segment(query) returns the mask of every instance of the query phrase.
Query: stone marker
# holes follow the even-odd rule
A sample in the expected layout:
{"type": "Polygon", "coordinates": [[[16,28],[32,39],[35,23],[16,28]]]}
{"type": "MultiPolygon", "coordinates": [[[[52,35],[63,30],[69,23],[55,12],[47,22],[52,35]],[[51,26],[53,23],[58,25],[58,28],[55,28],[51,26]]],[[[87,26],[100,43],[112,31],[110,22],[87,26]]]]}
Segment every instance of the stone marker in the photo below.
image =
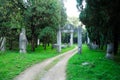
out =
{"type": "Polygon", "coordinates": [[[90,39],[88,35],[88,32],[87,34],[87,44],[90,44],[90,39]]]}
{"type": "Polygon", "coordinates": [[[25,28],[22,28],[22,30],[19,37],[19,45],[20,51],[18,52],[22,53],[26,53],[27,41],[26,35],[25,32],[25,28]]]}
{"type": "Polygon", "coordinates": [[[78,53],[81,53],[82,49],[82,29],[79,25],[78,27],[78,53]]]}
{"type": "Polygon", "coordinates": [[[113,54],[114,48],[114,44],[113,43],[109,43],[108,45],[107,43],[107,51],[106,58],[111,59],[115,58],[114,57],[114,52],[113,54]]]}
{"type": "Polygon", "coordinates": [[[40,45],[40,39],[37,39],[37,45],[40,45]]]}
{"type": "Polygon", "coordinates": [[[0,42],[1,43],[0,46],[0,51],[5,51],[6,43],[6,38],[5,37],[1,37],[0,42]]]}
{"type": "Polygon", "coordinates": [[[59,29],[57,33],[57,46],[58,52],[61,52],[61,31],[59,26],[59,29]]]}
{"type": "Polygon", "coordinates": [[[70,36],[70,46],[74,45],[73,44],[73,31],[71,31],[70,36]]]}

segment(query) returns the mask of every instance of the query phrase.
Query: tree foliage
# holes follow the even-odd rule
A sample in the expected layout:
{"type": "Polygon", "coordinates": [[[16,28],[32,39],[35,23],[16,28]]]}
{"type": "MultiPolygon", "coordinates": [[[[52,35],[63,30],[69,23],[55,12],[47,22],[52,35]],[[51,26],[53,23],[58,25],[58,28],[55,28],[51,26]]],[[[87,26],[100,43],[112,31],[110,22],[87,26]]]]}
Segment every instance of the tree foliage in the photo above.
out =
{"type": "Polygon", "coordinates": [[[6,0],[0,0],[0,37],[6,37],[7,39],[7,45],[9,46],[6,46],[10,48],[8,49],[13,49],[12,46],[12,45],[16,43],[17,40],[18,42],[19,30],[23,25],[24,27],[23,9],[24,9],[23,2],[22,0],[8,0],[10,1],[6,0]]]}
{"type": "MultiPolygon", "coordinates": [[[[113,51],[116,53],[118,45],[118,39],[119,41],[118,37],[120,36],[118,36],[120,28],[119,29],[120,8],[120,4],[119,6],[120,1],[118,0],[110,0],[112,1],[106,0],[85,0],[86,2],[86,7],[83,9],[81,9],[80,18],[79,16],[80,20],[84,23],[82,24],[85,24],[90,37],[92,41],[95,40],[96,42],[96,39],[99,45],[102,44],[106,44],[111,42],[114,43],[115,50],[113,51]]],[[[84,0],[77,0],[78,4],[78,6],[81,6],[82,5],[82,1],[84,0]]]]}
{"type": "MultiPolygon", "coordinates": [[[[40,35],[41,36],[43,40],[44,37],[46,40],[46,37],[48,41],[51,41],[48,35],[46,35],[50,33],[51,35],[52,33],[51,31],[51,34],[49,30],[48,29],[49,27],[50,31],[52,28],[52,31],[54,31],[55,34],[55,31],[61,23],[61,25],[64,25],[66,19],[65,15],[66,16],[65,12],[64,7],[65,6],[61,5],[62,3],[61,1],[55,0],[45,0],[47,1],[39,0],[30,0],[28,3],[27,8],[26,12],[25,10],[27,25],[26,23],[27,27],[31,28],[28,30],[31,31],[31,35],[30,38],[31,36],[32,51],[36,50],[35,49],[35,44],[37,43],[37,39],[40,35]]],[[[46,44],[45,41],[44,44],[46,44]]],[[[53,34],[52,37],[54,36],[53,34]]]]}
{"type": "Polygon", "coordinates": [[[77,27],[79,24],[79,18],[75,17],[68,17],[68,22],[66,23],[71,24],[77,27]]]}
{"type": "Polygon", "coordinates": [[[47,40],[51,43],[55,36],[56,31],[59,25],[63,26],[65,24],[66,20],[66,14],[63,2],[60,0],[27,0],[0,0],[0,37],[4,36],[7,37],[8,42],[6,43],[10,42],[12,47],[12,43],[13,44],[15,43],[10,41],[18,41],[20,30],[23,27],[25,27],[27,32],[27,36],[29,40],[27,41],[31,42],[32,51],[36,50],[35,49],[36,44],[38,39],[40,35],[42,40],[46,35],[47,40]],[[48,38],[51,37],[53,38],[48,38]]]}

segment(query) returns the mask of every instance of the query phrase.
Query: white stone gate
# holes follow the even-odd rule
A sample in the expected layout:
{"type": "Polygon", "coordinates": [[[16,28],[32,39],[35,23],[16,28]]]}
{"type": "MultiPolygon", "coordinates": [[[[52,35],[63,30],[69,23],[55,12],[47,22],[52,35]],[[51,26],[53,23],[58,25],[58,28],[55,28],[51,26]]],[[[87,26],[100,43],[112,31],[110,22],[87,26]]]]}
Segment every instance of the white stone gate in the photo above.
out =
{"type": "Polygon", "coordinates": [[[78,52],[81,53],[82,45],[82,28],[80,26],[77,28],[76,28],[71,24],[67,24],[63,27],[58,26],[60,27],[59,28],[57,32],[57,45],[58,49],[57,47],[59,53],[60,51],[61,53],[61,35],[63,32],[66,33],[70,33],[70,46],[74,45],[73,44],[73,34],[75,29],[77,29],[78,37],[78,52]]]}

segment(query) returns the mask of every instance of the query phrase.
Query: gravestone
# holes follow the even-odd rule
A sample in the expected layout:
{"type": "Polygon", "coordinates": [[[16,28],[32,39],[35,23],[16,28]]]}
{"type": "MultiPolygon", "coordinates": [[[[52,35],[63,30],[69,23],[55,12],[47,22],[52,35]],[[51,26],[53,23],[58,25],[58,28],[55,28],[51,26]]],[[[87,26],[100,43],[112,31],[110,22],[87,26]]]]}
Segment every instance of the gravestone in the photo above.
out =
{"type": "Polygon", "coordinates": [[[61,52],[61,31],[59,26],[59,30],[57,32],[57,48],[58,52],[61,52]]]}
{"type": "Polygon", "coordinates": [[[40,39],[37,40],[37,45],[40,45],[40,39]]]}
{"type": "Polygon", "coordinates": [[[0,51],[5,51],[6,43],[6,38],[5,37],[1,37],[0,42],[1,43],[0,46],[0,51]]]}
{"type": "Polygon", "coordinates": [[[109,43],[108,45],[107,43],[107,51],[106,58],[111,59],[115,58],[114,57],[114,52],[113,54],[114,48],[114,44],[113,43],[109,43]]]}
{"type": "Polygon", "coordinates": [[[87,44],[90,44],[90,40],[87,32],[87,44]]]}
{"type": "Polygon", "coordinates": [[[70,46],[74,45],[73,44],[73,31],[71,31],[70,36],[70,46]]]}
{"type": "Polygon", "coordinates": [[[19,37],[19,47],[20,51],[18,52],[22,53],[26,53],[27,41],[27,40],[25,32],[25,28],[22,28],[22,30],[19,37]]]}
{"type": "Polygon", "coordinates": [[[95,50],[99,47],[98,46],[95,42],[92,42],[90,46],[91,46],[91,49],[95,50]]]}
{"type": "Polygon", "coordinates": [[[82,49],[82,29],[79,25],[78,27],[78,53],[81,53],[82,49]]]}

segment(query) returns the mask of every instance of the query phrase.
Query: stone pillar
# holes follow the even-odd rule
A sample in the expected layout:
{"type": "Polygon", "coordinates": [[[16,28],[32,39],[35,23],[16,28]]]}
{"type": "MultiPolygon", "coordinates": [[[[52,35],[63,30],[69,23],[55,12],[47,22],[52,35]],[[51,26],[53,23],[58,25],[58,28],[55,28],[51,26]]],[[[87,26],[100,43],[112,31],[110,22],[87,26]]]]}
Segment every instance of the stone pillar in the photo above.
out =
{"type": "Polygon", "coordinates": [[[78,27],[78,53],[81,53],[82,49],[82,29],[79,25],[78,27]]]}
{"type": "Polygon", "coordinates": [[[37,45],[40,45],[40,39],[37,40],[37,45]]]}
{"type": "Polygon", "coordinates": [[[60,27],[57,33],[57,45],[58,47],[57,46],[58,52],[61,52],[61,32],[60,27]]]}
{"type": "Polygon", "coordinates": [[[73,44],[73,30],[70,34],[70,46],[74,45],[73,44]]]}
{"type": "Polygon", "coordinates": [[[114,52],[113,54],[114,50],[114,44],[113,43],[109,43],[108,45],[107,43],[107,51],[106,58],[111,59],[115,58],[114,57],[114,52]]]}
{"type": "Polygon", "coordinates": [[[87,32],[87,44],[90,44],[90,40],[87,32]]]}
{"type": "Polygon", "coordinates": [[[20,51],[18,52],[22,53],[26,53],[27,41],[26,35],[25,32],[25,28],[22,28],[22,30],[19,37],[19,45],[20,51]]]}
{"type": "Polygon", "coordinates": [[[5,37],[1,37],[0,41],[1,43],[0,47],[0,51],[5,51],[6,49],[5,50],[6,46],[6,38],[5,37]]]}

